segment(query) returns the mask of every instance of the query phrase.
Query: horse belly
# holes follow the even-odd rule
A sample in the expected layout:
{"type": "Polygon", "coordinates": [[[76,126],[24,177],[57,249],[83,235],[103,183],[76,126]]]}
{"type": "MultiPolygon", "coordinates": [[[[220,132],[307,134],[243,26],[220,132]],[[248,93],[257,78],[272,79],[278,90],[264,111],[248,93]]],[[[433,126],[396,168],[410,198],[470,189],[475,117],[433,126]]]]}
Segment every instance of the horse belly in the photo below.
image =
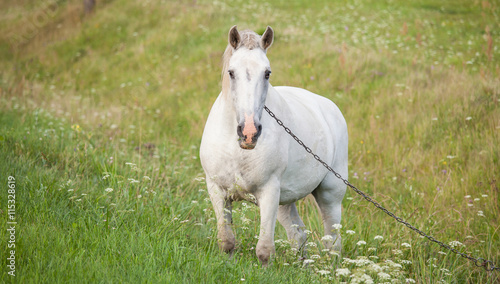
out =
{"type": "MultiPolygon", "coordinates": [[[[280,205],[289,204],[306,197],[309,194],[316,189],[326,175],[322,169],[316,169],[319,170],[315,173],[311,172],[313,171],[304,170],[304,172],[300,172],[296,171],[287,173],[285,172],[282,181],[281,179],[280,205]]],[[[315,169],[317,168],[313,166],[315,169]]]]}

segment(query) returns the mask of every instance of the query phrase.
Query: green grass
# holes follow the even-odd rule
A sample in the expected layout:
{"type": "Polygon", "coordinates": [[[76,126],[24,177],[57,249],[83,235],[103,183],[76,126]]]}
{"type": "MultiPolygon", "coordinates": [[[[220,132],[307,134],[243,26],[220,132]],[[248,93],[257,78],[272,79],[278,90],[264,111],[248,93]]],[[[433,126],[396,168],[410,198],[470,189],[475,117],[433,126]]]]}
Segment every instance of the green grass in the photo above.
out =
{"type": "Polygon", "coordinates": [[[241,204],[235,205],[234,224],[238,247],[232,260],[218,250],[215,221],[198,156],[200,139],[208,112],[220,89],[221,55],[227,43],[227,32],[233,24],[262,33],[267,25],[273,26],[277,37],[268,54],[273,68],[272,84],[302,87],[332,99],[339,106],[347,120],[350,135],[349,164],[351,182],[401,217],[445,243],[459,240],[458,250],[500,263],[500,149],[500,63],[498,2],[490,1],[320,1],[232,1],[227,3],[207,1],[99,1],[95,13],[84,18],[80,1],[61,1],[51,6],[49,15],[33,27],[33,20],[48,8],[39,2],[30,0],[0,4],[0,180],[6,186],[9,175],[16,178],[16,277],[8,276],[7,187],[0,193],[1,281],[16,283],[90,282],[209,283],[219,282],[296,283],[356,282],[366,273],[376,283],[412,279],[419,283],[498,283],[500,272],[488,273],[471,262],[440,248],[400,225],[349,190],[343,203],[343,258],[322,250],[322,222],[313,200],[308,197],[297,204],[309,232],[309,258],[315,261],[307,267],[288,245],[283,227],[276,226],[276,257],[268,269],[261,268],[255,255],[259,219],[258,208],[241,204]],[[350,276],[340,274],[348,267],[350,276]]]}

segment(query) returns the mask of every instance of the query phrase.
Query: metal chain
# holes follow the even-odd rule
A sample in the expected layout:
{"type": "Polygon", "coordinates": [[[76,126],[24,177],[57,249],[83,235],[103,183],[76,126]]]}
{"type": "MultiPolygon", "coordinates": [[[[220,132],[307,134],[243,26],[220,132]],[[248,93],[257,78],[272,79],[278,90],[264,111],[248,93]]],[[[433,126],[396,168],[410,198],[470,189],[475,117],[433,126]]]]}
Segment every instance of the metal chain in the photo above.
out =
{"type": "Polygon", "coordinates": [[[403,224],[420,235],[425,237],[429,240],[473,262],[477,267],[483,267],[487,271],[491,271],[495,270],[500,271],[500,267],[497,267],[492,261],[481,258],[475,258],[459,251],[451,246],[446,244],[423,232],[388,210],[362,191],[357,188],[333,169],[317,155],[296,136],[270,109],[264,106],[264,109],[268,112],[271,117],[275,119],[278,124],[300,145],[328,170],[358,194],[388,215],[393,218],[398,222],[403,224]]]}

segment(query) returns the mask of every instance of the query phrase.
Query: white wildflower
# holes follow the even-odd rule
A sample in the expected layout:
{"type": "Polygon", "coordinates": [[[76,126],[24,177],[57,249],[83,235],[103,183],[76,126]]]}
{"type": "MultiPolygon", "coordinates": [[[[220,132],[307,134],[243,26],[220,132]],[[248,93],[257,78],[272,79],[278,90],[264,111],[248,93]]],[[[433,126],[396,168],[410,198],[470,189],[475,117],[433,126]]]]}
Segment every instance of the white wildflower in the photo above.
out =
{"type": "Polygon", "coordinates": [[[357,244],[358,246],[365,245],[366,245],[366,242],[362,240],[360,241],[358,241],[357,244]]]}
{"type": "Polygon", "coordinates": [[[364,273],[355,273],[352,278],[351,283],[361,283],[370,284],[374,283],[373,279],[368,275],[364,273]]]}
{"type": "Polygon", "coordinates": [[[438,261],[437,260],[437,258],[430,258],[425,262],[430,263],[438,261]]]}
{"type": "Polygon", "coordinates": [[[138,183],[141,182],[132,178],[128,178],[128,181],[131,183],[138,183]]]}
{"type": "Polygon", "coordinates": [[[355,234],[355,231],[351,230],[347,230],[345,233],[350,235],[355,234]]]}
{"type": "Polygon", "coordinates": [[[412,261],[408,260],[401,260],[400,263],[407,265],[413,264],[412,263],[412,261]]]}
{"type": "Polygon", "coordinates": [[[406,278],[405,281],[407,283],[416,283],[416,281],[415,280],[410,278],[406,278]]]}
{"type": "Polygon", "coordinates": [[[374,237],[374,240],[383,240],[384,239],[383,236],[378,235],[374,237]]]}
{"type": "Polygon", "coordinates": [[[330,235],[326,235],[322,237],[321,240],[324,241],[333,241],[333,236],[330,235]]]}
{"type": "Polygon", "coordinates": [[[485,216],[483,212],[484,211],[478,211],[477,215],[481,217],[485,217],[485,216]]]}
{"type": "Polygon", "coordinates": [[[385,264],[386,262],[390,267],[395,268],[402,268],[402,265],[396,263],[391,260],[387,259],[389,260],[385,260],[385,264]]]}
{"type": "Polygon", "coordinates": [[[456,247],[462,246],[465,247],[465,245],[458,241],[452,241],[448,243],[451,247],[455,248],[456,247]]]}
{"type": "Polygon", "coordinates": [[[338,231],[339,230],[343,227],[342,226],[341,224],[333,224],[332,227],[333,229],[338,231]]]}
{"type": "Polygon", "coordinates": [[[113,191],[113,188],[106,188],[105,191],[108,192],[108,193],[113,191]]]}
{"type": "Polygon", "coordinates": [[[344,265],[349,264],[353,264],[359,267],[366,266],[374,263],[365,256],[358,256],[358,258],[354,260],[348,258],[344,258],[343,261],[343,263],[344,265]]]}
{"type": "Polygon", "coordinates": [[[339,268],[335,270],[337,271],[336,272],[335,274],[337,277],[342,276],[349,276],[351,272],[350,271],[348,268],[339,268]]]}
{"type": "Polygon", "coordinates": [[[304,233],[308,234],[308,235],[312,233],[310,230],[304,230],[304,233]]]}
{"type": "Polygon", "coordinates": [[[333,250],[328,253],[337,257],[340,257],[340,254],[337,252],[333,250]]]}
{"type": "Polygon", "coordinates": [[[311,259],[318,259],[322,256],[318,255],[314,254],[316,255],[311,255],[311,259]]]}
{"type": "Polygon", "coordinates": [[[388,280],[392,277],[388,274],[383,272],[379,272],[377,275],[379,279],[384,280],[388,280]]]}
{"type": "Polygon", "coordinates": [[[314,260],[310,259],[305,259],[303,263],[305,265],[310,264],[316,262],[314,260]]]}
{"type": "Polygon", "coordinates": [[[244,216],[241,217],[241,222],[246,225],[250,224],[251,222],[252,221],[244,216]]]}
{"type": "Polygon", "coordinates": [[[443,255],[447,255],[447,253],[442,251],[439,251],[438,253],[443,255]]]}
{"type": "Polygon", "coordinates": [[[400,255],[404,253],[400,250],[398,249],[393,249],[392,252],[396,255],[400,255]]]}
{"type": "Polygon", "coordinates": [[[331,273],[330,271],[324,270],[320,270],[316,272],[319,273],[321,275],[327,275],[331,273]]]}
{"type": "Polygon", "coordinates": [[[380,265],[373,263],[368,266],[368,270],[376,273],[384,271],[383,270],[383,269],[380,265]]]}
{"type": "Polygon", "coordinates": [[[306,242],[306,247],[317,247],[317,244],[313,242],[308,242],[307,244],[306,242]]]}
{"type": "Polygon", "coordinates": [[[411,245],[407,243],[403,243],[400,245],[407,248],[411,248],[411,245]]]}

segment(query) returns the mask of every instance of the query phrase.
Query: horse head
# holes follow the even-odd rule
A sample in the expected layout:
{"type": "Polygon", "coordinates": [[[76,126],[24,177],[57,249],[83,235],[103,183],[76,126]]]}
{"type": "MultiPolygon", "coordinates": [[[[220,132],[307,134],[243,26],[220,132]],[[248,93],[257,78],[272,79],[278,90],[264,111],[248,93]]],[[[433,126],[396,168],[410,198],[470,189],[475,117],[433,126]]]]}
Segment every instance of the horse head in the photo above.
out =
{"type": "Polygon", "coordinates": [[[273,41],[274,33],[271,27],[268,27],[262,36],[248,30],[239,32],[234,25],[229,32],[228,40],[229,44],[224,55],[224,59],[223,90],[228,96],[234,107],[237,125],[236,131],[239,138],[239,143],[241,148],[250,150],[255,148],[258,139],[262,132],[262,126],[260,122],[269,86],[269,79],[271,72],[270,64],[266,54],[267,50],[271,45],[273,41]]]}

